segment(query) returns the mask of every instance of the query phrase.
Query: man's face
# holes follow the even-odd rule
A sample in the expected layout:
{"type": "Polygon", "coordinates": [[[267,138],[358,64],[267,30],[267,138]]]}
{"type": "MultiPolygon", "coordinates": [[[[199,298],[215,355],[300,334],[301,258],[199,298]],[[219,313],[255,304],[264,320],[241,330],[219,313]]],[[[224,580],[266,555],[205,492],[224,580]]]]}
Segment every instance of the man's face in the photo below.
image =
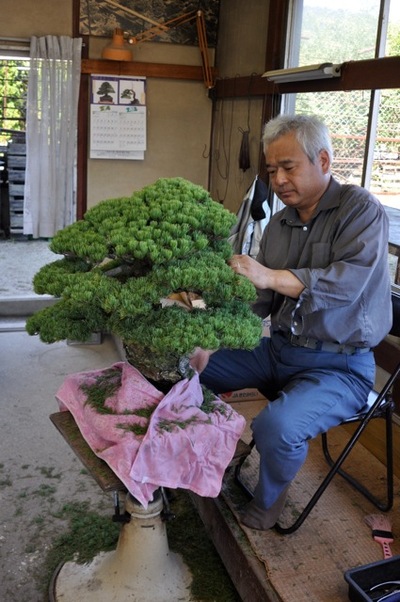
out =
{"type": "Polygon", "coordinates": [[[265,156],[267,168],[273,190],[284,204],[296,208],[300,214],[304,212],[309,217],[317,205],[322,195],[328,186],[330,177],[329,171],[330,165],[329,154],[325,151],[321,151],[314,164],[309,159],[298,142],[294,132],[290,132],[281,136],[269,145],[265,156]]]}

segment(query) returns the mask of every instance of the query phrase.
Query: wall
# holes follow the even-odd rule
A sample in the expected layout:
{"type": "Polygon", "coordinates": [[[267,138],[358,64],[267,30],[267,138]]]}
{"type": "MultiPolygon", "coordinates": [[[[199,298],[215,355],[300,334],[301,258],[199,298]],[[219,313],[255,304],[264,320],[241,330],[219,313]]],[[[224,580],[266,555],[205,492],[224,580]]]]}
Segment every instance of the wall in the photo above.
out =
{"type": "MultiPolygon", "coordinates": [[[[252,97],[235,99],[227,98],[216,103],[213,124],[213,151],[211,159],[211,174],[210,191],[214,199],[222,202],[227,208],[236,213],[245,194],[258,172],[261,144],[263,98],[252,97]],[[250,156],[251,167],[244,172],[239,167],[239,156],[242,139],[242,130],[249,130],[250,156]]],[[[216,65],[219,78],[224,78],[254,74],[262,74],[265,70],[265,59],[266,37],[268,21],[269,2],[264,0],[249,0],[245,4],[239,0],[221,0],[221,7],[216,65]]]]}
{"type": "MultiPolygon", "coordinates": [[[[144,161],[100,160],[88,160],[87,194],[89,207],[106,198],[128,195],[161,177],[182,176],[208,188],[208,184],[210,137],[212,109],[212,103],[203,82],[147,78],[148,119],[147,123],[148,145],[144,161]]],[[[1,0],[0,36],[29,38],[33,35],[72,35],[72,0],[1,0]]],[[[135,60],[161,63],[201,65],[199,48],[165,43],[145,43],[135,47],[135,60]]],[[[101,38],[91,38],[89,45],[89,58],[99,58],[103,47],[109,40],[101,38]]]]}
{"type": "MultiPolygon", "coordinates": [[[[202,82],[152,78],[147,79],[148,120],[148,146],[144,161],[135,161],[88,159],[87,202],[89,207],[106,198],[127,195],[160,177],[182,176],[210,189],[212,196],[234,212],[238,209],[245,193],[258,172],[259,164],[263,98],[226,99],[215,103],[215,109],[202,82]],[[251,168],[243,172],[239,167],[239,156],[243,130],[249,130],[250,156],[251,168]]],[[[264,73],[265,53],[269,3],[264,0],[248,0],[245,6],[240,0],[221,0],[218,50],[215,58],[219,78],[264,73]]],[[[72,0],[2,0],[2,18],[0,22],[0,36],[29,37],[33,35],[57,34],[72,35],[72,0]]],[[[134,47],[134,60],[147,62],[201,65],[199,48],[163,43],[147,42],[134,47]]],[[[89,58],[99,58],[104,45],[109,41],[105,38],[91,38],[89,45],[89,58]]]]}
{"type": "Polygon", "coordinates": [[[29,38],[33,35],[40,36],[48,34],[59,35],[71,35],[72,29],[72,0],[1,0],[0,36],[29,38]]]}
{"type": "MultiPolygon", "coordinates": [[[[128,194],[161,177],[184,177],[207,188],[208,182],[210,137],[212,108],[212,102],[208,96],[208,92],[203,82],[154,78],[147,78],[147,148],[144,161],[131,161],[119,160],[109,161],[88,159],[88,208],[102,199],[128,194]]],[[[163,43],[146,43],[134,46],[134,60],[141,62],[200,65],[201,61],[199,48],[163,43]]],[[[90,58],[100,58],[101,50],[108,40],[95,38],[90,41],[90,58]]]]}

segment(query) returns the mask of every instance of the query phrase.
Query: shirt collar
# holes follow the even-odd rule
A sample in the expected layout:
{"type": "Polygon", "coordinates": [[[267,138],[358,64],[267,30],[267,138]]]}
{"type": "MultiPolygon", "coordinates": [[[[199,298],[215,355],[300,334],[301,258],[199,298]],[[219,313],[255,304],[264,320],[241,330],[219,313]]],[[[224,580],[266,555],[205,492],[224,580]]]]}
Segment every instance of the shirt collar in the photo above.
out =
{"type": "MultiPolygon", "coordinates": [[[[319,201],[317,210],[312,219],[314,219],[320,212],[334,208],[340,205],[340,193],[341,184],[331,176],[329,184],[326,190],[319,201]]],[[[285,222],[291,225],[304,225],[300,219],[296,209],[293,207],[285,207],[282,211],[281,222],[285,222]]]]}

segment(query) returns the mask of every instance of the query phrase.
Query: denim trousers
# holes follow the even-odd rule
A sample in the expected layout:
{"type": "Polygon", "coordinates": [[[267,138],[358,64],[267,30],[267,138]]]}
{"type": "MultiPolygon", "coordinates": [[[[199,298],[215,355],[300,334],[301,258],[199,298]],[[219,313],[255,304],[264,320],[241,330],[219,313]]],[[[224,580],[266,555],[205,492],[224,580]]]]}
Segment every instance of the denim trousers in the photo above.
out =
{"type": "Polygon", "coordinates": [[[375,375],[375,362],[373,352],[359,354],[331,353],[292,345],[285,336],[274,332],[271,337],[263,337],[255,350],[220,350],[211,355],[208,365],[200,376],[201,383],[217,394],[245,388],[258,388],[267,398],[266,406],[252,421],[251,427],[256,447],[260,455],[259,479],[254,494],[255,504],[267,510],[294,478],[304,462],[308,451],[308,441],[362,410],[374,383],[375,375]]]}

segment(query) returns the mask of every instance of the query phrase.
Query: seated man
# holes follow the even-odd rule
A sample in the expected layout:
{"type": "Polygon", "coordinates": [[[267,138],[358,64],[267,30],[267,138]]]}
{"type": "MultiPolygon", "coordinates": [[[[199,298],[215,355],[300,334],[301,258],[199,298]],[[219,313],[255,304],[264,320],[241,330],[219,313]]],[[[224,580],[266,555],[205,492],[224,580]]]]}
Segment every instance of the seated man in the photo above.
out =
{"type": "Polygon", "coordinates": [[[253,350],[222,350],[212,353],[200,350],[194,355],[192,363],[201,373],[201,382],[216,393],[245,388],[258,388],[271,400],[252,422],[253,437],[260,456],[259,478],[254,497],[241,514],[242,524],[265,531],[275,525],[284,506],[288,487],[305,460],[308,448],[308,441],[361,410],[374,383],[375,371],[374,356],[371,349],[385,337],[391,326],[391,295],[388,268],[388,219],[379,201],[363,188],[352,185],[342,185],[331,176],[332,148],[327,127],[315,117],[304,116],[279,116],[266,124],[263,135],[263,148],[271,186],[286,207],[271,218],[264,232],[257,261],[246,255],[234,255],[230,265],[237,273],[248,277],[259,292],[253,310],[263,318],[271,316],[271,333],[253,350]]]}

